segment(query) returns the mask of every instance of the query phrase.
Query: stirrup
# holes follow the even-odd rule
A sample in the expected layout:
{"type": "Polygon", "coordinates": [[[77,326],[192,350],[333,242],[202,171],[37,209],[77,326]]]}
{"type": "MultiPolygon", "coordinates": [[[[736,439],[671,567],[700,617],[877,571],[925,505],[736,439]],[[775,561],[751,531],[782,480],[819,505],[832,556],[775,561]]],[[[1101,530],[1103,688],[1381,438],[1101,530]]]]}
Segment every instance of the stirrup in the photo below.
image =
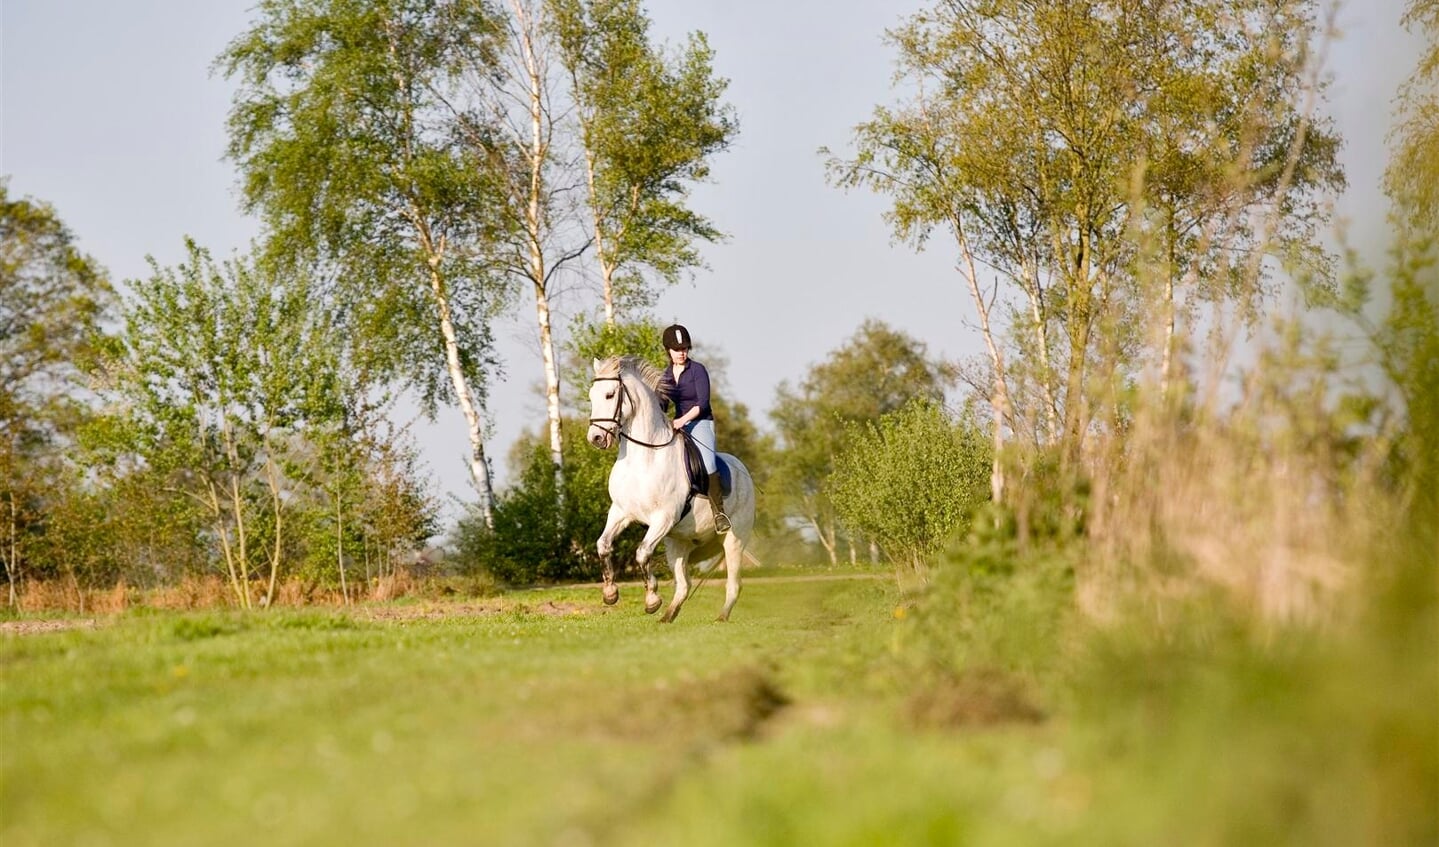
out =
{"type": "Polygon", "coordinates": [[[718,534],[723,534],[729,532],[731,528],[731,524],[725,513],[721,510],[716,509],[714,516],[715,529],[718,534]]]}

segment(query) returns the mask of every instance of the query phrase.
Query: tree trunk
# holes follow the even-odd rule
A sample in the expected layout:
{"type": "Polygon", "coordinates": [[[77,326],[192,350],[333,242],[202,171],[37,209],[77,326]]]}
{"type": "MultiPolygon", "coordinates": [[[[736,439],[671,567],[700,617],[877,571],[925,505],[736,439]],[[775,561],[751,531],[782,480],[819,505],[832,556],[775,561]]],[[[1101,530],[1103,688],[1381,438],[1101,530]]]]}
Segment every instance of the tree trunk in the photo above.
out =
{"type": "Polygon", "coordinates": [[[616,312],[613,282],[615,267],[606,254],[605,246],[606,242],[600,206],[595,187],[594,157],[588,146],[588,125],[586,125],[586,150],[585,154],[587,187],[589,192],[594,242],[596,246],[596,254],[602,278],[602,295],[606,326],[613,328],[616,323],[616,312]]]}
{"type": "Polygon", "coordinates": [[[439,267],[440,256],[438,252],[430,252],[430,273],[432,293],[436,304],[448,371],[458,404],[466,420],[470,449],[469,461],[472,479],[478,495],[480,512],[487,528],[493,529],[493,488],[484,449],[483,421],[471,386],[462,369],[458,340],[447,291],[439,267]]]}
{"type": "Polygon", "coordinates": [[[1070,344],[1068,374],[1066,385],[1064,459],[1071,469],[1077,468],[1083,454],[1083,447],[1088,427],[1088,417],[1085,386],[1088,348],[1091,332],[1093,301],[1091,283],[1092,255],[1091,236],[1087,228],[1087,220],[1081,213],[1079,227],[1079,249],[1075,267],[1069,272],[1068,299],[1070,306],[1068,333],[1070,344]]]}
{"type": "Polygon", "coordinates": [[[817,536],[821,544],[827,552],[831,566],[837,566],[838,562],[836,544],[833,527],[830,527],[830,531],[827,535],[825,529],[817,517],[810,517],[811,525],[815,528],[817,536]]]}
{"type": "Polygon", "coordinates": [[[242,607],[247,609],[252,608],[252,600],[249,591],[248,540],[244,517],[244,504],[239,485],[238,475],[231,472],[229,498],[235,524],[235,539],[238,544],[238,568],[242,607]]]}
{"type": "MultiPolygon", "coordinates": [[[[240,460],[233,430],[227,414],[228,404],[222,395],[220,399],[221,413],[220,429],[228,466],[226,472],[228,489],[226,493],[235,528],[235,539],[238,549],[234,562],[238,582],[239,598],[242,608],[249,609],[252,605],[249,589],[248,535],[245,520],[243,495],[240,485],[240,460]]],[[[217,511],[217,522],[223,521],[223,515],[217,511]]]]}
{"type": "Polygon", "coordinates": [[[964,261],[960,271],[965,277],[979,317],[982,333],[994,372],[994,383],[990,399],[993,412],[993,452],[991,472],[991,498],[996,503],[1002,503],[1005,486],[1002,453],[1004,445],[1004,425],[1012,410],[1007,384],[1007,375],[1002,352],[996,343],[991,328],[989,306],[985,300],[979,284],[974,260],[961,218],[956,214],[951,217],[951,225],[964,261]]]}
{"type": "Polygon", "coordinates": [[[546,127],[545,78],[539,43],[539,23],[533,9],[522,0],[512,0],[511,6],[516,15],[521,52],[526,76],[530,130],[529,146],[525,154],[528,158],[529,178],[525,223],[529,252],[527,271],[535,293],[537,322],[544,369],[551,455],[558,505],[563,503],[563,465],[559,374],[551,327],[546,260],[544,250],[547,223],[544,219],[546,189],[544,168],[550,150],[546,127]]]}
{"type": "MultiPolygon", "coordinates": [[[[1041,370],[1040,382],[1043,401],[1045,405],[1045,417],[1048,438],[1052,439],[1058,431],[1057,404],[1056,400],[1043,299],[1043,290],[1040,283],[1037,263],[1026,261],[1024,268],[1025,279],[1024,286],[1030,306],[1041,370]]],[[[1043,444],[1047,440],[1038,440],[1043,444]]]]}
{"type": "Polygon", "coordinates": [[[7,500],[8,507],[6,516],[7,534],[6,542],[7,552],[5,566],[8,584],[8,603],[11,608],[18,608],[18,582],[19,578],[18,559],[18,509],[13,491],[10,491],[7,500]]]}
{"type": "Polygon", "coordinates": [[[1174,232],[1173,215],[1171,211],[1169,228],[1165,231],[1168,242],[1168,262],[1165,272],[1164,307],[1165,311],[1164,316],[1160,376],[1160,395],[1161,403],[1167,406],[1170,396],[1174,339],[1176,327],[1175,288],[1174,280],[1177,260],[1175,243],[1178,235],[1174,232]]]}
{"type": "Polygon", "coordinates": [[[220,545],[220,549],[226,565],[228,578],[237,601],[242,608],[247,608],[247,593],[243,590],[233,545],[226,527],[218,486],[207,477],[206,482],[206,492],[208,499],[203,498],[196,494],[191,495],[209,510],[220,545]]]}
{"type": "Polygon", "coordinates": [[[553,463],[557,496],[563,503],[562,470],[563,466],[560,391],[560,384],[556,351],[551,328],[551,317],[547,295],[542,287],[536,286],[536,312],[546,384],[546,401],[549,429],[551,458],[553,463]]]}
{"type": "Polygon", "coordinates": [[[337,562],[341,584],[343,601],[347,607],[351,604],[346,577],[346,570],[344,556],[344,530],[342,488],[337,484],[336,492],[337,550],[337,562]]]}
{"type": "Polygon", "coordinates": [[[274,603],[278,572],[283,554],[283,514],[280,484],[274,461],[267,445],[266,474],[267,481],[271,494],[273,515],[275,524],[275,535],[270,560],[270,570],[264,605],[271,608],[274,603]]]}

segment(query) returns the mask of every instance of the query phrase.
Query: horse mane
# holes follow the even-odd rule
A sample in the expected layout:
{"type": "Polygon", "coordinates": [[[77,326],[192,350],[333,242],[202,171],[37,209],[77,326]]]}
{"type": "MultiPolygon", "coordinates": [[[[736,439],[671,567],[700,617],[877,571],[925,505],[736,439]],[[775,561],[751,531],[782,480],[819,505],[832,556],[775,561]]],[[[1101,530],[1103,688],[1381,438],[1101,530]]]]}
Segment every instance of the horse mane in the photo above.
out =
{"type": "Polygon", "coordinates": [[[656,394],[660,394],[660,383],[663,375],[663,371],[644,359],[634,356],[613,356],[600,362],[596,369],[596,377],[609,378],[619,376],[622,370],[637,377],[656,394]]]}

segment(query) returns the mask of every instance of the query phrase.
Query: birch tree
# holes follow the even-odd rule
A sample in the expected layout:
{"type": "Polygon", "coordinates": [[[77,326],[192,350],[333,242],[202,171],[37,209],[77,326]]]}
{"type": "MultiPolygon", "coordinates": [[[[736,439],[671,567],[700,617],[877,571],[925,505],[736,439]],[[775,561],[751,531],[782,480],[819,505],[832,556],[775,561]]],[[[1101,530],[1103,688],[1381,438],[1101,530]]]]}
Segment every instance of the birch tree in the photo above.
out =
{"type": "Polygon", "coordinates": [[[780,442],[770,487],[781,494],[778,508],[810,528],[834,565],[838,562],[841,527],[826,484],[834,470],[834,459],[845,447],[849,425],[870,423],[920,397],[939,405],[955,377],[951,364],[932,358],[923,343],[876,320],[866,320],[851,338],[811,369],[797,386],[781,383],[770,415],[780,442]]]}
{"type": "Polygon", "coordinates": [[[329,325],[325,311],[313,307],[312,291],[304,278],[275,277],[240,259],[217,264],[203,248],[189,241],[187,262],[170,269],[153,264],[150,278],[131,282],[133,296],[124,308],[124,328],[108,367],[107,395],[114,426],[112,465],[137,464],[160,478],[167,490],[194,503],[205,515],[226,576],[241,608],[253,605],[252,584],[260,582],[264,603],[272,602],[287,550],[290,503],[296,493],[296,475],[286,467],[307,427],[324,424],[313,415],[336,404],[317,400],[315,394],[335,390],[334,380],[326,378],[329,325]]]}
{"type": "Polygon", "coordinates": [[[589,202],[589,224],[602,285],[604,324],[612,328],[627,306],[642,308],[651,304],[654,294],[651,277],[672,285],[688,270],[703,264],[695,242],[720,240],[723,233],[687,204],[690,186],[708,178],[710,159],[733,143],[739,128],[733,109],[721,100],[729,81],[714,75],[712,51],[703,33],[691,33],[683,48],[671,54],[653,43],[649,21],[637,0],[551,0],[554,28],[578,121],[589,202]]]}
{"type": "Polygon", "coordinates": [[[103,269],[76,247],[74,235],[49,205],[26,198],[11,198],[7,181],[0,179],[0,559],[4,564],[11,606],[18,602],[17,590],[24,575],[26,537],[45,512],[45,496],[70,434],[86,409],[75,399],[83,393],[83,380],[76,364],[88,356],[99,334],[100,323],[114,304],[114,293],[103,269]]]}
{"type": "Polygon", "coordinates": [[[1390,139],[1394,154],[1385,172],[1385,188],[1401,209],[1401,222],[1431,238],[1439,238],[1439,0],[1409,0],[1402,23],[1427,40],[1418,65],[1400,89],[1398,100],[1399,119],[1390,139]]]}
{"type": "MultiPolygon", "coordinates": [[[[216,64],[240,83],[230,115],[230,155],[241,169],[246,207],[261,212],[268,228],[269,252],[279,260],[330,268],[337,281],[334,291],[357,344],[371,363],[418,388],[429,405],[452,399],[465,417],[469,441],[468,463],[485,521],[490,520],[494,492],[486,453],[485,386],[494,367],[489,322],[504,303],[497,274],[484,260],[512,222],[495,212],[504,205],[504,185],[455,128],[452,103],[463,76],[493,72],[502,24],[492,6],[472,0],[267,0],[258,6],[256,24],[230,44],[216,64]]],[[[471,116],[470,133],[489,133],[493,127],[471,116]]]]}
{"type": "Polygon", "coordinates": [[[532,296],[545,389],[549,447],[557,491],[562,490],[561,386],[552,303],[565,273],[588,251],[592,243],[581,222],[584,188],[577,147],[565,129],[566,107],[548,33],[548,7],[537,0],[509,0],[497,20],[494,64],[466,68],[467,89],[449,101],[455,124],[477,162],[498,185],[492,209],[502,222],[502,235],[486,247],[485,258],[494,272],[532,296]]]}
{"type": "Polygon", "coordinates": [[[888,34],[899,55],[898,77],[911,96],[896,107],[881,107],[856,130],[856,155],[829,157],[831,180],[843,187],[870,187],[894,199],[888,218],[897,236],[921,246],[937,228],[953,238],[960,274],[971,293],[993,370],[995,426],[1017,431],[1023,417],[1038,421],[1037,441],[1057,443],[1071,462],[1078,461],[1093,423],[1094,395],[1134,372],[1154,349],[1167,378],[1175,367],[1177,322],[1190,304],[1229,303],[1251,315],[1277,268],[1286,263],[1321,281],[1328,280],[1327,259],[1315,245],[1316,228],[1326,220],[1321,194],[1342,185],[1336,138],[1311,107],[1323,93],[1308,50],[1317,26],[1314,2],[1127,0],[941,0],[888,34]],[[1006,345],[1038,376],[1037,409],[1016,410],[1006,345]],[[1170,263],[1161,274],[1150,273],[1156,253],[1170,263]],[[986,286],[977,269],[991,270],[986,286]]]}

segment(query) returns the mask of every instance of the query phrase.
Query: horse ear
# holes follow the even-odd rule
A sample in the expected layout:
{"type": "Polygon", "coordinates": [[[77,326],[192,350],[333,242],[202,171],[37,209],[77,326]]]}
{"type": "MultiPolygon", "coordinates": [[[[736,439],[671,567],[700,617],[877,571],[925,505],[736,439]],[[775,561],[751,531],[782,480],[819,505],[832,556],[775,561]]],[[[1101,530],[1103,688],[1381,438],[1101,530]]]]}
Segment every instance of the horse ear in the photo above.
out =
{"type": "Polygon", "coordinates": [[[600,371],[602,364],[599,359],[596,358],[591,361],[596,375],[598,375],[600,371]]]}

